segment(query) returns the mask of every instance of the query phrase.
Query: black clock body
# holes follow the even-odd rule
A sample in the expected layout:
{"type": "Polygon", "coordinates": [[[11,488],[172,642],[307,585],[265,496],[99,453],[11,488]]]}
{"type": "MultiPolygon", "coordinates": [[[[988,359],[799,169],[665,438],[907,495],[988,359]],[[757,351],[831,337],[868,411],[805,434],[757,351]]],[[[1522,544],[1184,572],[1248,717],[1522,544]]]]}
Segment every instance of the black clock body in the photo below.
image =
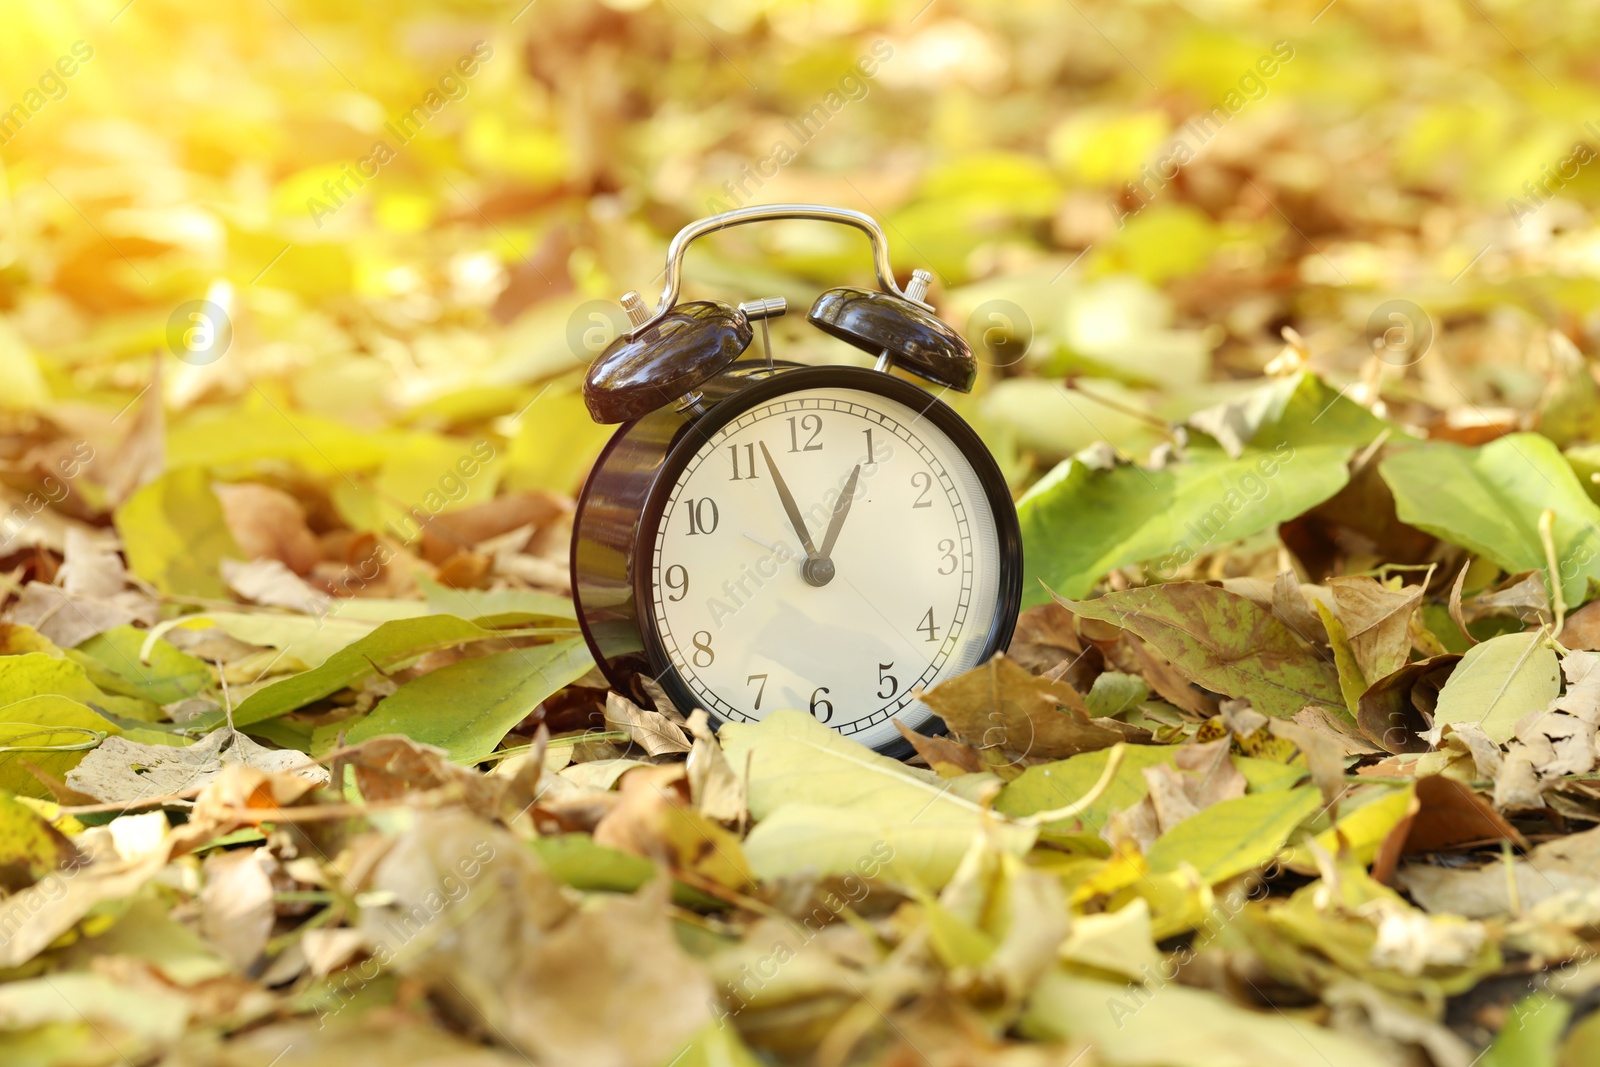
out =
{"type": "MultiPolygon", "coordinates": [[[[666,654],[649,606],[657,592],[649,559],[668,498],[687,464],[714,434],[747,411],[794,391],[835,388],[875,394],[911,408],[954,443],[977,476],[998,536],[999,595],[989,618],[970,621],[985,632],[979,663],[1007,647],[1013,632],[1020,603],[1022,568],[1021,537],[1013,501],[1000,470],[980,438],[955,411],[922,387],[883,371],[851,366],[808,366],[740,360],[699,386],[700,402],[663,406],[620,426],[597,459],[577,501],[571,552],[571,584],[581,630],[600,670],[615,689],[647,707],[652,703],[640,680],[652,677],[684,712],[701,705],[666,654]]],[[[887,755],[908,755],[910,745],[899,739],[876,747],[887,755]]],[[[943,727],[934,717],[913,725],[928,734],[943,727]]],[[[722,718],[710,707],[714,722],[722,718]]]]}

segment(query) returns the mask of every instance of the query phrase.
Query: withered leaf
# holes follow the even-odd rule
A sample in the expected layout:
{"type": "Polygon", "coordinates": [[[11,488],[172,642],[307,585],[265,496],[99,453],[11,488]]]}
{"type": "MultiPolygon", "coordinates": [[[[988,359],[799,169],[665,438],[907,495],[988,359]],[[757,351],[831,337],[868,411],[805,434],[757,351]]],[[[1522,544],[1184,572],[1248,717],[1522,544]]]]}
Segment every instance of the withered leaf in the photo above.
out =
{"type": "Polygon", "coordinates": [[[1119,625],[1155,645],[1185,677],[1217,693],[1250,699],[1257,710],[1275,717],[1290,718],[1307,704],[1342,706],[1343,700],[1335,666],[1300,643],[1283,622],[1247,598],[1201,582],[1178,582],[1108,594],[1093,601],[1061,601],[1079,615],[1119,625]]]}
{"type": "Polygon", "coordinates": [[[945,681],[922,695],[922,700],[940,716],[955,736],[981,749],[998,749],[1018,760],[1029,757],[1053,759],[1105,748],[1124,740],[1123,732],[1092,722],[1082,696],[1066,684],[1034,676],[1002,654],[997,654],[987,663],[945,681]]]}

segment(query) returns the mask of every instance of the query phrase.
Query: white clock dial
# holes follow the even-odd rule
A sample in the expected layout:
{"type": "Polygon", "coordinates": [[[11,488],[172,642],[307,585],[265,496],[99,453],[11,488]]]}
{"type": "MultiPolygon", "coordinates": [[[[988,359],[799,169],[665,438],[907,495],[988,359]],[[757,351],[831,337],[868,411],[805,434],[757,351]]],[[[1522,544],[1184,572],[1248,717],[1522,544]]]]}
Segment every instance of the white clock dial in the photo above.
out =
{"type": "Polygon", "coordinates": [[[1000,543],[992,511],[979,476],[959,448],[921,412],[873,392],[842,388],[797,390],[752,408],[722,427],[696,452],[675,482],[656,533],[650,560],[653,626],[672,666],[703,707],[726,720],[756,721],[779,707],[807,710],[827,725],[872,747],[898,740],[892,716],[915,728],[932,714],[913,694],[976,665],[984,651],[1001,595],[1000,543]]]}

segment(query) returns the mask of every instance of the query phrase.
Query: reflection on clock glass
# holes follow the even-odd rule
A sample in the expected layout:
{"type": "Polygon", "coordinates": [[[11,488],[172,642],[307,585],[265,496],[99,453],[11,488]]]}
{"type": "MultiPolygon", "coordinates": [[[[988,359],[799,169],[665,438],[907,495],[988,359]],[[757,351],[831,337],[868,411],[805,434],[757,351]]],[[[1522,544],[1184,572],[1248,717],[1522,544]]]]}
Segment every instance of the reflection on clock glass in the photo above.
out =
{"type": "Polygon", "coordinates": [[[871,392],[829,387],[797,391],[756,407],[728,423],[697,451],[675,483],[657,531],[651,557],[654,623],[667,658],[702,706],[722,719],[752,721],[780,708],[806,709],[821,722],[870,746],[898,739],[891,716],[914,727],[932,715],[914,694],[976,665],[986,645],[1000,595],[999,543],[992,512],[978,476],[956,445],[920,411],[871,392]]]}

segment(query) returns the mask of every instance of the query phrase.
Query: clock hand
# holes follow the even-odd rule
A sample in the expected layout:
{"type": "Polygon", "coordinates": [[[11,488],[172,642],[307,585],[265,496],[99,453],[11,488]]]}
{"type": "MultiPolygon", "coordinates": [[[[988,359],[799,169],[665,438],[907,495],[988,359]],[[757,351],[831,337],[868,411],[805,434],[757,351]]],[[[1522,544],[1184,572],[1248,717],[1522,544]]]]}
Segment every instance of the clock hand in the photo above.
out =
{"type": "Polygon", "coordinates": [[[831,559],[831,553],[853,501],[854,494],[862,465],[857,464],[852,471],[840,497],[836,502],[831,520],[818,555],[824,559],[831,559]]]}
{"type": "Polygon", "coordinates": [[[817,552],[807,529],[805,521],[794,499],[776,466],[764,442],[760,442],[760,449],[765,459],[784,509],[807,554],[808,561],[817,557],[817,552]]]}

